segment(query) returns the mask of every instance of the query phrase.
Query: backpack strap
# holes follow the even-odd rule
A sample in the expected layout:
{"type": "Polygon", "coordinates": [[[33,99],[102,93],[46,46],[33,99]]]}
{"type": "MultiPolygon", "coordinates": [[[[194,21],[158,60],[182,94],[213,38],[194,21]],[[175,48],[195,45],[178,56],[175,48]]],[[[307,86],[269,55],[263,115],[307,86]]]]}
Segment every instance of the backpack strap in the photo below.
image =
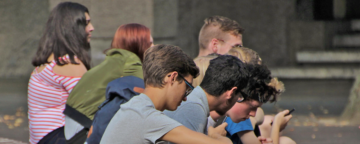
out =
{"type": "Polygon", "coordinates": [[[84,143],[86,141],[87,137],[87,135],[88,129],[84,128],[83,129],[74,135],[71,139],[67,140],[66,139],[66,144],[77,144],[84,143]]]}
{"type": "Polygon", "coordinates": [[[65,109],[63,113],[71,118],[82,125],[88,130],[89,130],[92,124],[92,120],[90,119],[85,115],[81,113],[67,104],[66,103],[65,109]]]}

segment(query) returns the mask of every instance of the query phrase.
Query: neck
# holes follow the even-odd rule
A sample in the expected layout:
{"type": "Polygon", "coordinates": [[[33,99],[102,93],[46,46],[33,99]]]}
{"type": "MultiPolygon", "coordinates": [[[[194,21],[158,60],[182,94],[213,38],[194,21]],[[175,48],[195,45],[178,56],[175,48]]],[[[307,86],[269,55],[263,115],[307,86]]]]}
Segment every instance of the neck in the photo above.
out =
{"type": "Polygon", "coordinates": [[[155,109],[159,110],[160,111],[164,111],[165,109],[166,102],[165,99],[165,94],[163,89],[161,88],[160,88],[149,86],[147,84],[146,88],[145,88],[143,93],[149,97],[153,103],[155,107],[155,109]]]}
{"type": "Polygon", "coordinates": [[[203,49],[201,47],[199,52],[198,57],[205,56],[206,56],[210,54],[214,53],[214,52],[208,49],[203,49]]]}
{"type": "Polygon", "coordinates": [[[215,106],[216,108],[218,104],[218,98],[214,96],[209,94],[204,90],[205,93],[208,101],[209,109],[211,111],[215,110],[215,106]]]}

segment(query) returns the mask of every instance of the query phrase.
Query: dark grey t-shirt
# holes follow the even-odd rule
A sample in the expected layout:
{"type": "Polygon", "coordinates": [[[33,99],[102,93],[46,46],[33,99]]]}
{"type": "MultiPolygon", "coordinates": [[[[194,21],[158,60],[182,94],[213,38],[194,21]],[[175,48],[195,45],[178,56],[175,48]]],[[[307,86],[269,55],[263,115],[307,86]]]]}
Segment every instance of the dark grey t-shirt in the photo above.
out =
{"type": "Polygon", "coordinates": [[[167,116],[162,112],[155,109],[154,105],[149,97],[144,94],[140,94],[139,96],[136,96],[126,103],[122,105],[118,112],[114,116],[109,123],[105,131],[100,143],[103,144],[111,144],[120,143],[129,144],[154,143],[160,138],[171,130],[181,125],[180,123],[172,119],[167,116]]]}
{"type": "Polygon", "coordinates": [[[165,114],[170,117],[184,125],[186,127],[194,131],[196,131],[202,133],[207,134],[207,119],[210,113],[209,108],[208,101],[205,93],[203,89],[199,86],[197,86],[187,98],[187,102],[182,102],[180,106],[178,107],[176,111],[164,111],[165,114]]]}

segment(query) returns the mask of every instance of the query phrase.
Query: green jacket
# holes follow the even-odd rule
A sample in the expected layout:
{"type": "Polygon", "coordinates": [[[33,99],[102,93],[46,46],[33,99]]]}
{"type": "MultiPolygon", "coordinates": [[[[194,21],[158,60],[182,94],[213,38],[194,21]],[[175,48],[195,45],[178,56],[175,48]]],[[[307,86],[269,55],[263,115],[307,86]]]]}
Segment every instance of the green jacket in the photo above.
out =
{"type": "Polygon", "coordinates": [[[64,114],[79,122],[82,121],[75,117],[82,114],[92,121],[97,110],[99,105],[105,100],[105,95],[107,84],[113,80],[125,76],[135,76],[143,79],[142,65],[141,61],[137,55],[129,51],[122,49],[111,49],[106,53],[106,57],[103,62],[91,69],[83,75],[68,97],[64,114]]]}

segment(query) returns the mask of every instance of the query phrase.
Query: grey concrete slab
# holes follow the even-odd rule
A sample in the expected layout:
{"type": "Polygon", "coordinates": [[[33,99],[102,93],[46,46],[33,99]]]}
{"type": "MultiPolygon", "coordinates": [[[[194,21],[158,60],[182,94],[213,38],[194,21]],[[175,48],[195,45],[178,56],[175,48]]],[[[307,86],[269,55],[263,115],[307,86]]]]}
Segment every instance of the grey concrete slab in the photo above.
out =
{"type": "Polygon", "coordinates": [[[360,31],[360,20],[358,19],[354,19],[356,20],[351,20],[351,29],[354,31],[360,31]]]}
{"type": "Polygon", "coordinates": [[[291,137],[293,140],[297,142],[297,144],[355,144],[359,143],[360,139],[359,134],[360,136],[360,130],[358,126],[342,126],[344,127],[336,126],[315,126],[317,127],[309,126],[293,126],[289,125],[284,131],[282,135],[291,137]]]}
{"type": "Polygon", "coordinates": [[[270,68],[271,70],[272,76],[281,78],[298,79],[352,79],[356,76],[360,74],[360,69],[356,68],[352,68],[332,67],[287,67],[285,68],[270,68]]]}
{"type": "Polygon", "coordinates": [[[360,47],[360,34],[353,34],[349,35],[338,35],[334,37],[333,41],[333,45],[336,47],[360,47]]]}
{"type": "Polygon", "coordinates": [[[360,61],[360,51],[301,51],[296,53],[296,59],[298,63],[359,63],[360,61]]]}

